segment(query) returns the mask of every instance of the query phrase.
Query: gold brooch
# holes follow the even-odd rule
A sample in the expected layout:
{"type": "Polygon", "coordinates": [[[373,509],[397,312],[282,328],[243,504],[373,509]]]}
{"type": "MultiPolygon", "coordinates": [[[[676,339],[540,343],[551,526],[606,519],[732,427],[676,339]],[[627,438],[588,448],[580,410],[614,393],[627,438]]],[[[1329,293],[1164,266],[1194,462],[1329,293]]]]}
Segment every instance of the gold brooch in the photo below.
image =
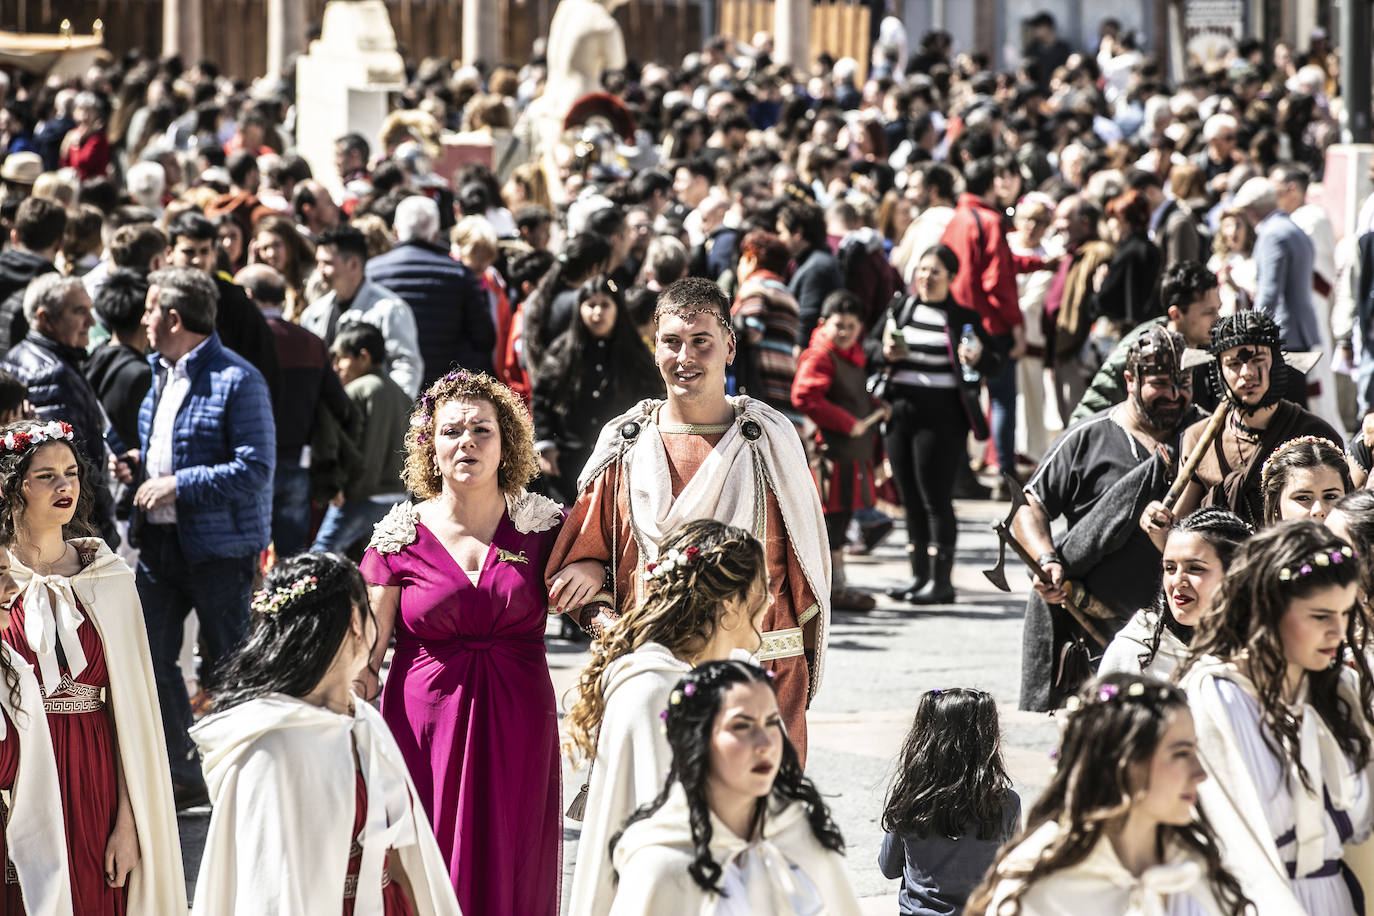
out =
{"type": "Polygon", "coordinates": [[[498,558],[498,562],[504,562],[522,564],[528,564],[528,560],[523,549],[518,554],[507,551],[498,547],[497,550],[498,558]]]}

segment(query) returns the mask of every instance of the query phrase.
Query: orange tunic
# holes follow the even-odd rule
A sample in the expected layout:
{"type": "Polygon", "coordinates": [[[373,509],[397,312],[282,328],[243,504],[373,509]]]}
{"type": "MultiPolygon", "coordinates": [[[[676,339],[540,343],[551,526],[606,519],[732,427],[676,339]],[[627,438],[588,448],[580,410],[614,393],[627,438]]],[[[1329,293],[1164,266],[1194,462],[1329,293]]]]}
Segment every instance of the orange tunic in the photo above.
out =
{"type": "MultiPolygon", "coordinates": [[[[765,645],[759,656],[774,674],[779,704],[788,733],[804,765],[806,750],[806,710],[809,700],[809,670],[803,649],[814,649],[819,604],[790,545],[775,493],[767,492],[765,553],[773,603],[764,620],[765,645]]],[[[566,519],[547,566],[551,573],[577,561],[591,559],[610,564],[614,551],[617,610],[625,613],[637,598],[639,548],[631,530],[621,464],[613,463],[582,492],[566,519]]],[[[659,430],[669,462],[672,494],[676,498],[724,434],[667,433],[659,430]]],[[[809,478],[798,485],[814,485],[809,478]]],[[[823,538],[823,532],[808,533],[823,538]]]]}

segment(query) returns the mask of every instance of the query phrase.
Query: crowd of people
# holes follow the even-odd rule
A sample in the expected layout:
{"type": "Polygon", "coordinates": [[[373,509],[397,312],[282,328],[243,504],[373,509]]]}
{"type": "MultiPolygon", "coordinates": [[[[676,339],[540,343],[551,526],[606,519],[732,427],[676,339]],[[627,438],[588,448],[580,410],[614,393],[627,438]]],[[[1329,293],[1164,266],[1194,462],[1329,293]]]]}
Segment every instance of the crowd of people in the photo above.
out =
{"type": "Polygon", "coordinates": [[[934,30],[908,55],[900,22],[885,20],[867,65],[822,55],[807,72],[774,63],[771,36],[711,42],[676,65],[634,61],[573,107],[551,147],[537,123],[548,66],[540,48],[521,67],[414,61],[380,136],[340,136],[329,164],[296,153],[292,80],[231,80],[211,64],[126,52],[71,80],[0,69],[0,742],[5,913],[159,916],[188,910],[175,813],[211,805],[192,913],[500,914],[583,915],[859,913],[844,856],[876,856],[907,914],[1360,914],[1374,868],[1359,848],[1374,830],[1369,596],[1374,592],[1374,402],[1374,194],[1341,238],[1315,193],[1345,110],[1324,32],[1302,50],[1245,41],[1172,83],[1135,35],[1106,19],[1097,48],[1074,50],[1044,12],[1027,21],[1025,58],[1008,68],[934,30]],[[996,700],[956,684],[921,693],[883,805],[881,849],[848,848],[807,768],[807,710],[822,685],[832,611],[869,612],[879,598],[845,575],[845,556],[873,551],[903,518],[910,572],[886,597],[912,607],[955,603],[956,500],[1017,496],[1010,532],[1036,564],[1024,627],[1020,706],[1063,718],[1047,790],[1024,811],[1002,761],[996,700]],[[560,718],[544,643],[550,614],[591,653],[560,718]],[[443,175],[440,136],[457,130],[479,155],[443,175]],[[570,887],[561,891],[564,818],[582,822],[570,887]],[[562,757],[586,768],[581,792],[564,811],[562,757]]]}

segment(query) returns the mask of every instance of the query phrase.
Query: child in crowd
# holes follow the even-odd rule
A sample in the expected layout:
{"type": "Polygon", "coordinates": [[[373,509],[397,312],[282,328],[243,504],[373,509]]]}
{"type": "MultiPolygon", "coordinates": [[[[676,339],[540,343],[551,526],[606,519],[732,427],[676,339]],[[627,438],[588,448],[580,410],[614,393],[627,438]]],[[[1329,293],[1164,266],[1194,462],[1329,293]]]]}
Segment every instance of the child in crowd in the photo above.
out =
{"type": "Polygon", "coordinates": [[[1279,446],[1264,463],[1261,473],[1261,482],[1265,525],[1271,525],[1278,521],[1300,518],[1310,518],[1319,522],[1326,518],[1328,512],[1353,486],[1347,458],[1343,450],[1330,440],[1315,436],[1304,436],[1287,441],[1279,446]]]}
{"type": "MultiPolygon", "coordinates": [[[[978,916],[1098,916],[1105,914],[1196,914],[1236,916],[1252,911],[1237,880],[1224,868],[1215,833],[1196,806],[1198,785],[1208,778],[1198,760],[1196,736],[1187,700],[1180,689],[1141,675],[1114,673],[1095,680],[1070,700],[1049,786],[1033,806],[1023,834],[1002,850],[993,868],[972,895],[965,913],[978,916]]],[[[1298,909],[1265,909],[1263,913],[1300,913],[1298,909]]]]}
{"type": "Polygon", "coordinates": [[[1099,663],[1099,675],[1117,671],[1146,674],[1166,681],[1187,657],[1189,643],[1198,624],[1211,613],[1214,599],[1238,547],[1253,534],[1249,526],[1229,509],[1210,507],[1196,510],[1169,531],[1163,554],[1162,587],[1155,607],[1140,609],[1112,640],[1099,663]]]}
{"type": "Polygon", "coordinates": [[[841,289],[828,295],[821,306],[822,323],[812,332],[810,345],[801,355],[791,390],[792,404],[817,425],[819,479],[832,564],[832,607],[842,610],[869,611],[877,604],[869,593],[847,586],[844,563],[845,534],[855,511],[875,502],[874,463],[877,424],[867,419],[876,412],[885,417],[890,409],[867,391],[866,355],[863,347],[865,306],[855,294],[841,289]]]}
{"type": "Polygon", "coordinates": [[[348,324],[338,333],[331,348],[334,367],[362,425],[353,438],[360,454],[360,470],[331,501],[311,549],[315,552],[341,552],[371,534],[374,525],[384,517],[392,505],[406,497],[401,479],[405,453],[400,445],[405,435],[412,401],[382,370],[385,362],[385,340],[377,326],[361,322],[348,324]]]}
{"type": "MultiPolygon", "coordinates": [[[[768,605],[767,570],[762,544],[746,531],[712,520],[696,520],[683,524],[664,544],[664,555],[675,553],[681,558],[669,569],[650,575],[638,605],[592,646],[592,659],[580,677],[575,701],[568,715],[570,756],[588,758],[591,767],[584,792],[583,824],[573,876],[570,912],[585,916],[606,916],[615,894],[607,843],[638,807],[657,796],[672,757],[659,715],[668,705],[671,688],[698,663],[756,652],[761,641],[760,625],[768,605]]],[[[576,800],[569,816],[578,817],[576,800]]]]}
{"type": "Polygon", "coordinates": [[[1180,679],[1197,724],[1198,754],[1210,778],[1199,794],[1224,848],[1227,864],[1251,899],[1264,902],[1260,912],[1351,916],[1364,911],[1341,866],[1344,848],[1369,838],[1374,821],[1374,790],[1370,778],[1370,702],[1374,692],[1367,657],[1369,622],[1357,600],[1359,565],[1350,546],[1313,520],[1281,521],[1243,545],[1222,586],[1214,613],[1202,622],[1180,679]]]}
{"type": "Polygon", "coordinates": [[[985,691],[963,688],[929,690],[919,700],[915,717],[898,760],[899,770],[886,798],[882,824],[885,833],[877,864],[887,878],[903,878],[898,903],[902,916],[939,916],[961,912],[971,891],[994,861],[998,848],[1018,832],[1022,804],[1002,763],[996,700],[985,691]]]}

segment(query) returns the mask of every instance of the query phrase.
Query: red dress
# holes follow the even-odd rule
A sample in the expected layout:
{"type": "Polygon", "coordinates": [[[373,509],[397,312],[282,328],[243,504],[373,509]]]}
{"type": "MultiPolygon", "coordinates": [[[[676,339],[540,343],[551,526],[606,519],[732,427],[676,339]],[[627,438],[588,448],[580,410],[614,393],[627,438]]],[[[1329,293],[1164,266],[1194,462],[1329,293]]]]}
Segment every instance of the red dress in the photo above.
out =
{"type": "MultiPolygon", "coordinates": [[[[367,813],[367,786],[362,774],[358,771],[356,779],[356,808],[354,828],[354,842],[351,847],[347,878],[346,894],[343,904],[343,916],[354,916],[355,894],[348,890],[356,884],[362,857],[362,847],[358,841],[365,825],[367,813]]],[[[382,893],[385,916],[414,916],[414,912],[406,892],[398,881],[392,880],[383,885],[382,893]]],[[[386,861],[390,858],[389,854],[383,865],[384,875],[388,875],[386,861]]]]}
{"type": "MultiPolygon", "coordinates": [[[[4,831],[0,829],[0,861],[3,865],[3,888],[0,892],[0,916],[24,916],[24,908],[18,878],[8,856],[7,840],[4,831]]],[[[19,755],[19,737],[9,716],[0,709],[6,728],[6,735],[0,742],[0,789],[8,790],[12,788],[17,771],[19,755]]],[[[8,819],[8,810],[3,810],[4,818],[8,819]]],[[[0,684],[0,689],[7,689],[6,685],[0,684]]]]}
{"type": "MultiPolygon", "coordinates": [[[[53,744],[67,838],[74,913],[84,916],[122,916],[127,908],[127,888],[108,888],[104,871],[104,854],[117,814],[117,751],[110,711],[102,704],[101,708],[86,712],[48,712],[48,724],[53,744]]],[[[76,686],[54,691],[47,699],[81,697],[83,687],[109,690],[109,678],[102,644],[93,623],[85,618],[76,631],[88,664],[75,681],[76,686]]],[[[21,596],[12,605],[10,627],[0,637],[37,669],[37,655],[30,649],[24,630],[24,610],[21,596]]],[[[64,683],[70,678],[66,664],[61,666],[64,683]]]]}

